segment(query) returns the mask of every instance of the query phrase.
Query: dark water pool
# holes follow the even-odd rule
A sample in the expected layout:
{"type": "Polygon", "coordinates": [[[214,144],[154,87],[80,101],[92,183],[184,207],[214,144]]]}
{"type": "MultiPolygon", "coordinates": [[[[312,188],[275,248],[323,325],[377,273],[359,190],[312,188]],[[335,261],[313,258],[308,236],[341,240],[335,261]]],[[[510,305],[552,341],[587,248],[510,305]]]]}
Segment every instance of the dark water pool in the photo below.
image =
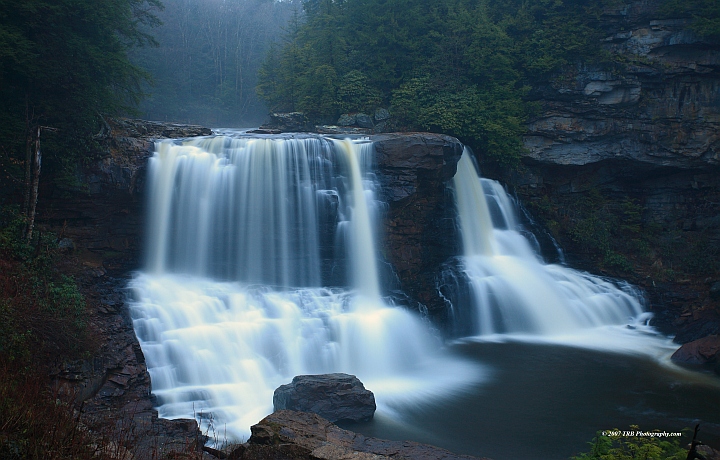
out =
{"type": "MultiPolygon", "coordinates": [[[[633,424],[646,431],[657,429],[678,433],[701,423],[700,439],[711,446],[720,447],[720,378],[691,372],[663,365],[650,358],[555,345],[514,342],[506,343],[482,343],[470,342],[452,345],[453,352],[485,366],[490,374],[486,381],[456,395],[433,401],[395,407],[397,415],[390,418],[381,411],[372,422],[344,427],[370,436],[429,443],[460,453],[489,457],[495,459],[564,459],[588,449],[588,443],[598,430],[627,429],[633,424]]],[[[690,441],[686,432],[681,439],[682,445],[690,441]]]]}

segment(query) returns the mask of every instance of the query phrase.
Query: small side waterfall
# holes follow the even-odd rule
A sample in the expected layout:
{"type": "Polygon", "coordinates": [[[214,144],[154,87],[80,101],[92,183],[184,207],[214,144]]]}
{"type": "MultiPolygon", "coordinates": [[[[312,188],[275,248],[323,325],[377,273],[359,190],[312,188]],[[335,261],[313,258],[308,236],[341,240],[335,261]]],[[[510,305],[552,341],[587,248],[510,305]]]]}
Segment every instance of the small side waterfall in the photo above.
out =
{"type": "Polygon", "coordinates": [[[219,136],[178,142],[160,141],[149,166],[149,221],[146,271],[138,273],[130,283],[134,297],[130,311],[149,371],[161,418],[200,417],[205,428],[212,424],[224,431],[230,439],[247,438],[250,426],[272,411],[272,392],[298,374],[345,372],[357,375],[376,395],[380,410],[409,395],[422,398],[478,381],[480,370],[440,351],[442,345],[415,314],[383,302],[379,288],[374,232],[377,209],[373,177],[368,168],[374,152],[370,143],[319,138],[255,139],[219,136]],[[338,278],[351,280],[349,286],[331,281],[338,278]]]}
{"type": "Polygon", "coordinates": [[[519,232],[514,205],[500,184],[480,177],[467,149],[458,164],[458,171],[454,179],[454,187],[464,250],[462,260],[464,272],[468,280],[472,307],[469,317],[472,324],[471,333],[477,335],[511,334],[554,335],[572,333],[583,329],[609,325],[623,325],[645,316],[638,298],[629,286],[621,289],[606,280],[559,265],[545,264],[533,250],[528,240],[519,232]]]}

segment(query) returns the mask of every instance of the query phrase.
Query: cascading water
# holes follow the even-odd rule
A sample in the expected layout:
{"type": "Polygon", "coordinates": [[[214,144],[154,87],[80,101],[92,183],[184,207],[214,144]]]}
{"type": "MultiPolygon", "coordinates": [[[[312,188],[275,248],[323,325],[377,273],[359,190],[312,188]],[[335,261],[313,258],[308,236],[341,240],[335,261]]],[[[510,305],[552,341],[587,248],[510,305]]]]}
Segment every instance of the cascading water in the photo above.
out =
{"type": "Polygon", "coordinates": [[[487,336],[499,334],[526,334],[548,336],[575,333],[580,330],[610,325],[624,325],[647,316],[636,296],[629,286],[624,290],[603,279],[559,265],[544,264],[518,229],[513,202],[497,182],[480,178],[468,150],[462,155],[454,181],[454,187],[464,250],[462,261],[465,274],[469,282],[470,295],[474,308],[470,316],[472,323],[472,334],[487,336]]]}
{"type": "Polygon", "coordinates": [[[231,439],[247,437],[250,426],[272,411],[272,392],[298,374],[345,372],[357,375],[376,395],[380,409],[407,395],[426,396],[478,380],[479,370],[440,352],[440,342],[416,316],[401,308],[389,306],[381,299],[375,255],[373,224],[377,204],[368,165],[373,160],[370,142],[336,141],[315,137],[276,139],[255,139],[222,136],[177,142],[159,142],[149,165],[149,218],[147,270],[137,274],[130,284],[135,297],[130,305],[135,329],[145,356],[160,416],[167,418],[200,416],[207,425],[223,426],[231,439]],[[344,265],[352,288],[331,283],[344,265]]]}

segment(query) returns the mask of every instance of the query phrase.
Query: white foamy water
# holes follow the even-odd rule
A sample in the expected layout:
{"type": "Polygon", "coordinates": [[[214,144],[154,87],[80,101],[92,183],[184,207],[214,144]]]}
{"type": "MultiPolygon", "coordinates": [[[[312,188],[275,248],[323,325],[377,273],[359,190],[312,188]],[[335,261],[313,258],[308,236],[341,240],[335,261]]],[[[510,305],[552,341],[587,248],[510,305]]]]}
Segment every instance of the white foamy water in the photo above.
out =
{"type": "Polygon", "coordinates": [[[272,411],[272,391],[299,374],[342,372],[357,375],[376,396],[379,408],[390,413],[394,405],[440,397],[481,380],[482,370],[444,352],[440,341],[414,313],[385,303],[380,295],[374,238],[377,210],[371,166],[373,149],[368,142],[334,141],[318,138],[290,139],[248,139],[219,136],[176,143],[171,141],[159,143],[149,169],[150,192],[147,271],[137,274],[130,284],[133,294],[130,312],[149,370],[161,418],[199,417],[207,429],[211,424],[232,439],[247,439],[250,426],[272,411]],[[351,286],[322,287],[337,271],[345,271],[351,286]]]}
{"type": "Polygon", "coordinates": [[[465,151],[458,165],[458,171],[454,179],[454,186],[464,249],[462,262],[469,285],[471,304],[472,335],[481,341],[496,341],[519,340],[565,344],[612,351],[643,354],[664,360],[673,348],[669,339],[659,336],[647,323],[651,315],[644,312],[641,293],[626,283],[618,283],[560,265],[544,263],[520,230],[513,201],[498,182],[480,178],[469,151],[465,151]]]}

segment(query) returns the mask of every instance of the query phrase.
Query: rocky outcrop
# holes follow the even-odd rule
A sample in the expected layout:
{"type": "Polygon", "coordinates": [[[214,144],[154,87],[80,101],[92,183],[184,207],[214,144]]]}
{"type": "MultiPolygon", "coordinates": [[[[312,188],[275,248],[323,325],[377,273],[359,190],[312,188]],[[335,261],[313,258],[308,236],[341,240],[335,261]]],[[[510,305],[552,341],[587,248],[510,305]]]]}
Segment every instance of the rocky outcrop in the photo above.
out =
{"type": "Polygon", "coordinates": [[[689,30],[689,20],[662,20],[658,16],[659,1],[638,1],[605,12],[602,25],[607,34],[606,49],[627,62],[622,70],[592,66],[582,66],[569,71],[551,84],[542,85],[535,91],[542,97],[543,113],[529,124],[524,143],[528,149],[527,159],[554,164],[579,166],[611,160],[637,162],[653,168],[664,167],[694,169],[720,164],[720,95],[718,88],[720,65],[720,43],[712,43],[697,36],[689,30]]]}
{"type": "Polygon", "coordinates": [[[433,446],[407,441],[392,441],[366,437],[360,434],[344,430],[315,414],[290,411],[279,411],[268,416],[251,428],[252,435],[248,442],[231,452],[227,457],[239,460],[279,459],[326,460],[370,460],[393,459],[433,460],[445,460],[476,459],[477,457],[456,454],[433,446]]]}
{"type": "Polygon", "coordinates": [[[682,364],[719,364],[716,368],[720,372],[720,336],[716,335],[711,335],[700,339],[684,344],[672,355],[671,359],[675,362],[682,364]]]}
{"type": "Polygon", "coordinates": [[[715,318],[720,310],[719,300],[709,297],[709,289],[720,273],[720,178],[720,43],[703,39],[692,32],[686,19],[662,19],[658,13],[659,1],[635,1],[605,12],[600,24],[606,32],[605,47],[619,58],[620,63],[610,67],[581,65],[567,71],[550,82],[538,82],[532,95],[543,106],[538,116],[530,121],[524,141],[527,152],[523,158],[523,172],[504,175],[504,180],[511,184],[534,215],[541,217],[568,255],[571,264],[596,272],[627,278],[646,289],[656,314],[656,323],[683,343],[720,330],[715,318]],[[602,234],[599,222],[615,222],[614,227],[602,234]]]}
{"type": "Polygon", "coordinates": [[[433,316],[441,314],[445,307],[435,288],[435,278],[438,267],[450,257],[458,254],[458,236],[455,226],[453,201],[447,187],[449,182],[455,174],[458,160],[462,154],[463,146],[457,139],[444,135],[424,133],[407,133],[403,134],[383,134],[372,137],[376,152],[377,175],[381,185],[383,197],[388,204],[388,210],[384,220],[384,252],[387,259],[392,265],[399,279],[397,288],[427,308],[433,316]]]}
{"type": "Polygon", "coordinates": [[[169,137],[186,137],[212,134],[210,130],[202,127],[131,120],[110,120],[109,125],[111,130],[101,142],[104,148],[100,158],[85,169],[76,171],[75,183],[57,182],[54,187],[46,186],[41,192],[39,216],[43,231],[52,230],[59,236],[64,254],[62,271],[75,277],[88,303],[87,322],[97,342],[97,350],[90,359],[58,363],[52,374],[55,384],[81,407],[81,421],[92,433],[123,443],[117,447],[123,458],[141,460],[197,452],[206,440],[194,420],[159,420],[150,391],[150,377],[125,304],[128,271],[138,268],[142,227],[142,192],[146,162],[151,153],[154,139],[169,137]]]}
{"type": "Polygon", "coordinates": [[[274,411],[287,410],[309,412],[319,415],[331,422],[342,421],[351,421],[356,422],[372,420],[376,408],[375,399],[373,393],[365,388],[361,381],[352,375],[337,373],[333,374],[303,375],[294,377],[291,383],[278,387],[275,391],[273,397],[274,411]]]}

